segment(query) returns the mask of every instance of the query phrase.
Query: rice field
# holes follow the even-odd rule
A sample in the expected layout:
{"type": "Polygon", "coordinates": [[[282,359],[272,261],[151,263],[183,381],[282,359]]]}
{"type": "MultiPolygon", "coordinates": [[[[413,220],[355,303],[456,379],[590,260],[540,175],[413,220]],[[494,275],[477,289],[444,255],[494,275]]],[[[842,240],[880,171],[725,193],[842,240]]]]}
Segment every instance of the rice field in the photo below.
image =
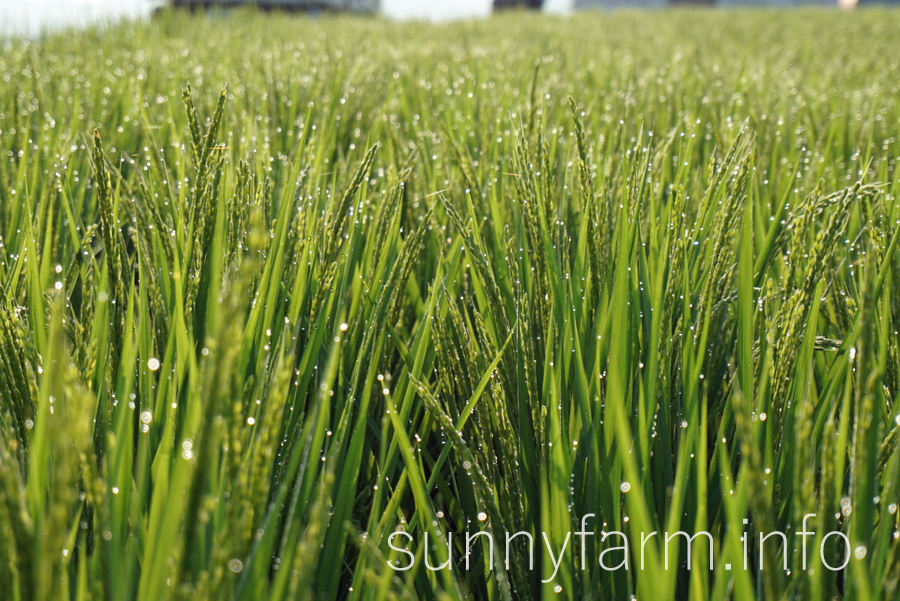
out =
{"type": "Polygon", "coordinates": [[[0,595],[6,600],[537,600],[898,599],[900,582],[900,173],[900,11],[713,11],[587,13],[564,19],[512,13],[481,21],[434,26],[332,16],[313,20],[242,12],[208,17],[166,12],[151,21],[0,41],[0,595]]]}

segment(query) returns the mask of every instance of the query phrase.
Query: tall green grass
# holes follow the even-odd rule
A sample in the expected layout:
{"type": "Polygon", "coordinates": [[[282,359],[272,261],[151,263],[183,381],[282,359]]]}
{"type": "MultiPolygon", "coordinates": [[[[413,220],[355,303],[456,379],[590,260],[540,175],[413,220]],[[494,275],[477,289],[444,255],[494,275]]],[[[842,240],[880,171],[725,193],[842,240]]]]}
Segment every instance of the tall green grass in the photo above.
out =
{"type": "MultiPolygon", "coordinates": [[[[897,599],[899,575],[900,431],[900,250],[900,67],[897,12],[690,12],[581,15],[569,21],[522,15],[447,26],[401,25],[344,18],[306,20],[238,13],[223,19],[166,14],[152,22],[4,42],[0,57],[0,587],[5,599],[296,599],[381,601],[388,599],[897,599]],[[845,571],[829,572],[818,557],[823,535],[836,529],[849,537],[852,554],[845,571]],[[628,568],[606,573],[597,562],[602,551],[621,544],[613,530],[629,535],[628,568]],[[712,533],[713,571],[704,537],[694,542],[688,571],[684,544],[663,542],[675,531],[712,533]],[[534,570],[522,545],[505,557],[503,535],[524,530],[535,536],[534,570]],[[398,529],[413,536],[414,569],[395,571],[410,560],[387,543],[398,529]],[[490,532],[498,543],[491,566],[483,535],[473,545],[466,570],[465,532],[490,532]],[[808,565],[801,566],[803,516],[811,512],[808,565]],[[452,535],[452,570],[423,568],[427,532],[431,567],[445,562],[452,535]],[[576,532],[588,513],[585,561],[576,532]],[[656,532],[640,563],[640,533],[656,532]],[[768,539],[760,552],[759,533],[787,533],[768,539]]],[[[834,535],[825,544],[827,562],[839,566],[845,550],[834,535]]]]}

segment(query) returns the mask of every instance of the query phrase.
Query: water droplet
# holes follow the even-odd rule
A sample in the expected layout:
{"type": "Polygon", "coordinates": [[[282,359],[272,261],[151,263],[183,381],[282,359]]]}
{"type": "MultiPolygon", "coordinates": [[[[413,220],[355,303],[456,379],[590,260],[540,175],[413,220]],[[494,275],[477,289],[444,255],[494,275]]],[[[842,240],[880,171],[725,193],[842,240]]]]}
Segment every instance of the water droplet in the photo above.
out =
{"type": "Polygon", "coordinates": [[[840,502],[841,510],[841,514],[846,517],[852,513],[852,508],[849,497],[843,497],[840,502]]]}
{"type": "Polygon", "coordinates": [[[230,560],[228,564],[229,569],[234,573],[240,573],[243,569],[243,564],[241,560],[235,558],[230,560]]]}
{"type": "Polygon", "coordinates": [[[620,490],[622,493],[626,493],[630,491],[631,486],[629,482],[625,481],[627,482],[622,482],[620,486],[620,490]]]}
{"type": "Polygon", "coordinates": [[[148,369],[151,371],[157,371],[160,367],[160,362],[157,358],[152,358],[148,360],[148,369]]]}

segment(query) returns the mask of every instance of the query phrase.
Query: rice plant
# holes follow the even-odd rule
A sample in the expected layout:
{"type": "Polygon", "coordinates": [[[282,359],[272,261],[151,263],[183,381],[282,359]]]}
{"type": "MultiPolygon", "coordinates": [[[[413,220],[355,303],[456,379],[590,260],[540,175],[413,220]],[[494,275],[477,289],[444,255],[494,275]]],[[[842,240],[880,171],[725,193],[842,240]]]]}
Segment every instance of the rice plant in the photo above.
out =
{"type": "Polygon", "coordinates": [[[328,16],[314,20],[239,12],[218,19],[168,12],[151,21],[3,41],[0,57],[0,588],[8,600],[313,599],[322,601],[576,599],[897,599],[900,582],[900,294],[893,283],[900,280],[900,61],[895,48],[900,18],[892,11],[678,12],[585,14],[570,20],[515,13],[480,22],[432,26],[328,16]]]}

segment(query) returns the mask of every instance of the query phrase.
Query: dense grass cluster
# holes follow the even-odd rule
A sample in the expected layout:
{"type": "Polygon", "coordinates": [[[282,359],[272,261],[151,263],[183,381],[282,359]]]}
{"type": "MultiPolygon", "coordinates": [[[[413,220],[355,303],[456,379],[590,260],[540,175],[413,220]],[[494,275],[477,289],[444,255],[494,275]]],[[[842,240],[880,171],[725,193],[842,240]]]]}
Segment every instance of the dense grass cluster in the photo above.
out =
{"type": "MultiPolygon", "coordinates": [[[[516,14],[468,25],[422,26],[343,18],[304,20],[239,13],[223,19],[167,14],[152,22],[3,42],[0,63],[0,596],[9,600],[312,599],[642,599],[897,599],[900,576],[900,402],[900,55],[900,14],[888,11],[755,13],[680,11],[554,19],[516,14]],[[839,573],[823,568],[818,552],[824,534],[835,529],[849,537],[852,557],[839,573]],[[599,536],[615,530],[630,535],[628,570],[603,571],[597,557],[622,541],[599,536]],[[689,571],[683,541],[664,545],[664,532],[711,532],[715,567],[709,571],[706,538],[694,541],[689,571]],[[413,535],[414,569],[395,572],[409,557],[388,547],[388,535],[401,529],[413,535]],[[503,554],[503,534],[522,530],[535,535],[534,570],[522,544],[503,554]],[[473,544],[467,570],[464,532],[487,531],[499,542],[491,566],[484,535],[473,544]],[[452,536],[452,568],[433,572],[424,567],[423,533],[430,535],[429,566],[444,563],[452,536]],[[809,566],[800,565],[802,517],[810,513],[809,566]],[[589,512],[585,557],[573,536],[589,512]],[[639,533],[655,531],[642,560],[639,533]],[[787,534],[768,540],[760,553],[758,532],[787,534]],[[743,532],[749,537],[749,565],[744,569],[743,532]]],[[[829,565],[841,565],[845,548],[834,535],[824,545],[829,565]]]]}

